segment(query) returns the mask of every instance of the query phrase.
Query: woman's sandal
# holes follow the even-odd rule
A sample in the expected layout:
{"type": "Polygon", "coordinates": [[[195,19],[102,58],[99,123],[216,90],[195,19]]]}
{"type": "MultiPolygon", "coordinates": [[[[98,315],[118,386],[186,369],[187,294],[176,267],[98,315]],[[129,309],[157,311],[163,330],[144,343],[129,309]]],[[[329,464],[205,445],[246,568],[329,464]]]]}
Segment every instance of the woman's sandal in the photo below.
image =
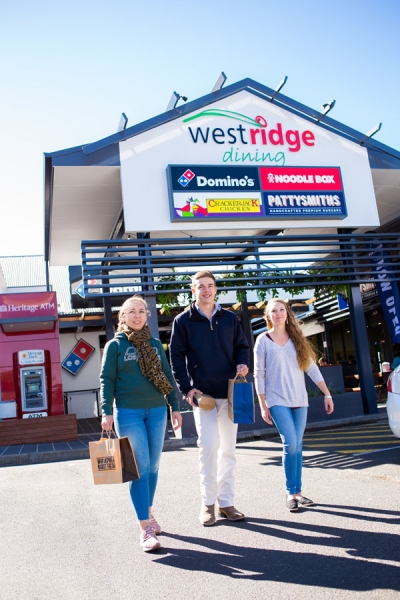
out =
{"type": "Polygon", "coordinates": [[[298,496],[296,499],[299,506],[305,507],[309,507],[314,505],[314,502],[311,500],[303,496],[298,496]]]}
{"type": "Polygon", "coordinates": [[[298,509],[298,500],[294,498],[292,498],[286,500],[286,508],[291,512],[296,512],[298,509]]]}

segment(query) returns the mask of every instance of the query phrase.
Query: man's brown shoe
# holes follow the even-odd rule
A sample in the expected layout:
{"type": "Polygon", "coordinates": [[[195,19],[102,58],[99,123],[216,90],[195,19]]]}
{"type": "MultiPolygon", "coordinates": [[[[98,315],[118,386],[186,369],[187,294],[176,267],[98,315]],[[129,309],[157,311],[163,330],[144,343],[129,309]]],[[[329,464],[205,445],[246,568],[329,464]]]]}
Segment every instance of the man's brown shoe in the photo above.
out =
{"type": "Polygon", "coordinates": [[[200,523],[204,526],[210,526],[214,525],[216,521],[215,514],[215,504],[207,506],[208,505],[202,505],[202,506],[199,517],[200,523]]]}
{"type": "Polygon", "coordinates": [[[232,507],[222,507],[224,508],[219,507],[219,511],[218,515],[219,517],[228,519],[230,521],[237,521],[245,519],[245,515],[237,510],[234,506],[230,506],[232,507]]]}

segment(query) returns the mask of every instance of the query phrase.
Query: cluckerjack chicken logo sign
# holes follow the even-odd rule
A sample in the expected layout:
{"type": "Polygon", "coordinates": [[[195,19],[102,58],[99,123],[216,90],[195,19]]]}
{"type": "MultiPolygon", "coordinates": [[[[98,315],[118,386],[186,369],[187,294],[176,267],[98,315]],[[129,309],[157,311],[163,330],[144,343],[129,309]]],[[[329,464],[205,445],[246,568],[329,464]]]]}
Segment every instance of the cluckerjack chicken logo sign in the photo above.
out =
{"type": "Polygon", "coordinates": [[[253,166],[169,165],[167,171],[169,190],[171,221],[175,222],[189,219],[193,221],[215,220],[237,220],[274,218],[331,218],[342,219],[347,216],[347,212],[340,168],[336,167],[279,167],[269,166],[257,167],[253,166]]]}

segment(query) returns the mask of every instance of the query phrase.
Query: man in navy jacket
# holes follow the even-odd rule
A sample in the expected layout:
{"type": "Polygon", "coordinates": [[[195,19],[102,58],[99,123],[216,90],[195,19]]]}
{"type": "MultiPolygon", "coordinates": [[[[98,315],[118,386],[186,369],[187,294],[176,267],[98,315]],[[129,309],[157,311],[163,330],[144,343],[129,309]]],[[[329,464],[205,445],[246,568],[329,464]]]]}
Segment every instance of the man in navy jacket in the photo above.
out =
{"type": "Polygon", "coordinates": [[[244,519],[245,515],[234,508],[234,470],[236,462],[235,453],[237,427],[228,416],[228,380],[233,378],[237,374],[243,376],[247,375],[250,356],[250,348],[236,315],[222,308],[214,301],[217,290],[215,276],[209,271],[200,271],[192,277],[192,292],[196,299],[186,311],[176,317],[173,325],[170,352],[173,374],[180,390],[189,404],[193,406],[195,423],[198,436],[200,478],[202,502],[199,522],[206,527],[212,525],[216,522],[215,505],[218,501],[219,516],[234,521],[244,519]],[[207,395],[215,398],[216,406],[211,410],[199,409],[196,404],[196,396],[207,395]]]}

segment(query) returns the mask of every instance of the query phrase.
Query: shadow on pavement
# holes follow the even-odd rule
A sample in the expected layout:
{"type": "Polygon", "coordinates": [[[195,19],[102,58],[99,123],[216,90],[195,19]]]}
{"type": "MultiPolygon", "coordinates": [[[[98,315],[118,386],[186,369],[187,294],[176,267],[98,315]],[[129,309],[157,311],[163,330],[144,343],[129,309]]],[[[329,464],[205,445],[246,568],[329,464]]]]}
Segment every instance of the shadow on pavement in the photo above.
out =
{"type": "MultiPolygon", "coordinates": [[[[197,549],[187,548],[175,549],[162,548],[165,554],[156,559],[159,563],[189,571],[200,571],[227,576],[236,579],[264,580],[353,591],[364,591],[378,589],[384,589],[400,591],[400,567],[382,562],[400,560],[400,536],[395,534],[377,533],[350,529],[307,524],[299,522],[267,520],[249,517],[246,522],[228,524],[221,522],[217,526],[239,527],[244,530],[265,536],[265,548],[245,547],[203,538],[164,533],[163,538],[172,538],[190,546],[197,545],[197,549]],[[293,543],[293,551],[268,549],[268,537],[282,538],[293,543]],[[327,547],[327,554],[304,551],[304,544],[327,547]],[[341,553],[345,552],[347,556],[338,556],[331,552],[335,549],[341,553]]],[[[397,523],[400,518],[400,512],[391,511],[391,519],[384,518],[388,513],[371,509],[342,506],[329,506],[341,510],[334,515],[342,515],[347,519],[357,519],[378,520],[384,523],[397,523]],[[352,514],[355,510],[371,513],[370,516],[352,514]]]]}

